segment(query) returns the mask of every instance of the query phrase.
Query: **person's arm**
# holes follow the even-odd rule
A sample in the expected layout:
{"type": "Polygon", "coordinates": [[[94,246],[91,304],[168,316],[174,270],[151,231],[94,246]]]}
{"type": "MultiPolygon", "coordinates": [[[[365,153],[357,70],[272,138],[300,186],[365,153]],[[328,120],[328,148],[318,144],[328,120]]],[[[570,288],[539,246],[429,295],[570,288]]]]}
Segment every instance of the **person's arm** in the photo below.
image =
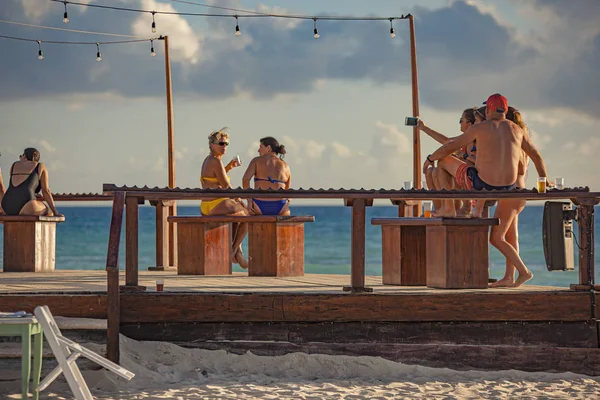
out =
{"type": "Polygon", "coordinates": [[[243,176],[242,181],[242,188],[245,189],[249,189],[250,187],[250,183],[251,179],[256,173],[256,158],[255,158],[253,159],[252,159],[247,168],[243,176]]]}
{"type": "Polygon", "coordinates": [[[48,205],[54,216],[63,216],[57,210],[55,206],[52,194],[48,184],[49,178],[47,169],[43,163],[40,163],[41,174],[40,175],[40,180],[42,191],[43,198],[48,205]]]}
{"type": "Polygon", "coordinates": [[[444,144],[451,140],[452,139],[432,129],[426,125],[420,118],[417,124],[417,127],[435,140],[442,144],[444,144]]]}
{"type": "Polygon", "coordinates": [[[286,162],[286,166],[288,173],[288,178],[286,182],[285,183],[285,190],[289,190],[291,186],[291,171],[289,167],[286,162]]]}
{"type": "Polygon", "coordinates": [[[210,160],[212,168],[214,168],[216,177],[218,181],[220,187],[224,189],[232,188],[228,178],[227,179],[227,174],[224,166],[221,160],[215,158],[215,159],[210,160]]]}
{"type": "Polygon", "coordinates": [[[425,172],[429,166],[433,166],[434,162],[440,160],[449,155],[453,152],[461,148],[466,146],[475,140],[477,131],[476,126],[473,126],[460,136],[442,146],[433,153],[428,155],[423,167],[423,172],[425,172]]]}
{"type": "Polygon", "coordinates": [[[521,147],[524,152],[528,155],[533,162],[536,168],[539,177],[548,177],[546,167],[544,162],[540,153],[534,145],[529,137],[526,133],[523,137],[523,139],[521,147]]]}

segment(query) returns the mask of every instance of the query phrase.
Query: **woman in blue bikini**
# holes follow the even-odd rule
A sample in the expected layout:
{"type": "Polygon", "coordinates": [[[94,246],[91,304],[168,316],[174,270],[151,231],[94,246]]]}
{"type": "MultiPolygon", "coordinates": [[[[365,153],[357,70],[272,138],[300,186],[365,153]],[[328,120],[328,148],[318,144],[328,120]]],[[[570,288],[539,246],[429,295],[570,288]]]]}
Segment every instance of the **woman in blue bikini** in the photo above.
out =
{"type": "MultiPolygon", "coordinates": [[[[289,166],[283,159],[286,152],[284,145],[280,145],[278,141],[272,137],[260,138],[260,145],[258,150],[259,156],[252,159],[242,179],[242,185],[244,189],[250,188],[250,181],[254,176],[254,189],[289,189],[291,181],[291,174],[289,166]]],[[[289,200],[284,198],[278,199],[255,198],[248,200],[248,208],[251,214],[256,215],[290,215],[290,211],[288,206],[289,200]]]]}

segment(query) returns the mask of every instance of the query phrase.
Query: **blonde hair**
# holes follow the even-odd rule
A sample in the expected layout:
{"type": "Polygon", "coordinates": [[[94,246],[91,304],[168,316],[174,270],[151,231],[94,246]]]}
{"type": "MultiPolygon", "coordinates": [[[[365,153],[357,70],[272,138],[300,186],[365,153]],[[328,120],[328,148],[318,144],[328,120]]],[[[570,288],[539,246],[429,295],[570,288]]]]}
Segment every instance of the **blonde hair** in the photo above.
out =
{"type": "Polygon", "coordinates": [[[224,127],[220,129],[215,131],[214,131],[209,134],[208,139],[209,145],[212,144],[217,143],[219,138],[229,139],[228,131],[229,127],[224,127]]]}

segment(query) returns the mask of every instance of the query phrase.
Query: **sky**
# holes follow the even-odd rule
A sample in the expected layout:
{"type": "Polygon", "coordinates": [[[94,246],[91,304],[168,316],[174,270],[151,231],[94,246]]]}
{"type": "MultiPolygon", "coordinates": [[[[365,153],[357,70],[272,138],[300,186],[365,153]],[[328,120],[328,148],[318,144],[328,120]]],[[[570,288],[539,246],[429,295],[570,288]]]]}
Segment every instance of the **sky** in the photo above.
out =
{"type": "MultiPolygon", "coordinates": [[[[272,135],[285,145],[294,188],[399,188],[412,177],[412,129],[403,125],[405,117],[412,115],[408,21],[394,21],[396,38],[389,37],[389,21],[317,21],[320,39],[313,39],[313,21],[257,18],[239,20],[242,36],[236,37],[234,18],[156,15],[157,34],[168,35],[172,69],[177,187],[199,187],[200,167],[208,152],[207,136],[214,130],[229,126],[231,143],[224,161],[239,155],[245,165],[257,154],[259,138],[272,135]]],[[[449,136],[458,135],[461,110],[481,104],[491,93],[500,92],[521,111],[532,136],[545,161],[550,178],[564,177],[566,187],[585,186],[599,192],[600,110],[600,0],[430,0],[330,0],[326,1],[242,0],[210,1],[188,0],[193,3],[283,14],[391,17],[411,13],[415,18],[420,105],[420,116],[427,125],[449,136]]],[[[26,147],[37,147],[49,170],[51,191],[61,193],[101,192],[102,184],[167,186],[167,129],[163,41],[154,42],[157,57],[151,57],[149,42],[101,46],[102,61],[96,61],[96,45],[44,45],[44,40],[93,42],[124,39],[0,23],[0,35],[41,40],[45,59],[37,60],[38,44],[0,38],[0,166],[6,184],[10,165],[26,147]]],[[[46,0],[0,0],[0,20],[79,30],[151,37],[152,15],[68,5],[70,23],[63,24],[64,5],[46,0]]],[[[78,0],[85,3],[152,10],[201,13],[226,11],[166,0],[78,0]]],[[[422,160],[440,145],[421,133],[422,160]]],[[[234,187],[240,185],[244,167],[230,171],[234,187]]],[[[537,175],[532,165],[527,187],[534,187],[537,175]]]]}

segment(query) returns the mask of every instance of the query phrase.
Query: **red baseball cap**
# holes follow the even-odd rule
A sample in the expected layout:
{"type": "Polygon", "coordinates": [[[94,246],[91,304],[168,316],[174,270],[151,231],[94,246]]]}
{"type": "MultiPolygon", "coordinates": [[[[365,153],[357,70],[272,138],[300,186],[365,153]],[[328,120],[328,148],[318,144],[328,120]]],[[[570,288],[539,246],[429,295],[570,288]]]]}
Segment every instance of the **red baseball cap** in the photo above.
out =
{"type": "Polygon", "coordinates": [[[487,108],[495,112],[506,113],[508,110],[508,102],[507,98],[498,93],[497,93],[488,97],[487,101],[483,102],[485,103],[487,108]]]}

